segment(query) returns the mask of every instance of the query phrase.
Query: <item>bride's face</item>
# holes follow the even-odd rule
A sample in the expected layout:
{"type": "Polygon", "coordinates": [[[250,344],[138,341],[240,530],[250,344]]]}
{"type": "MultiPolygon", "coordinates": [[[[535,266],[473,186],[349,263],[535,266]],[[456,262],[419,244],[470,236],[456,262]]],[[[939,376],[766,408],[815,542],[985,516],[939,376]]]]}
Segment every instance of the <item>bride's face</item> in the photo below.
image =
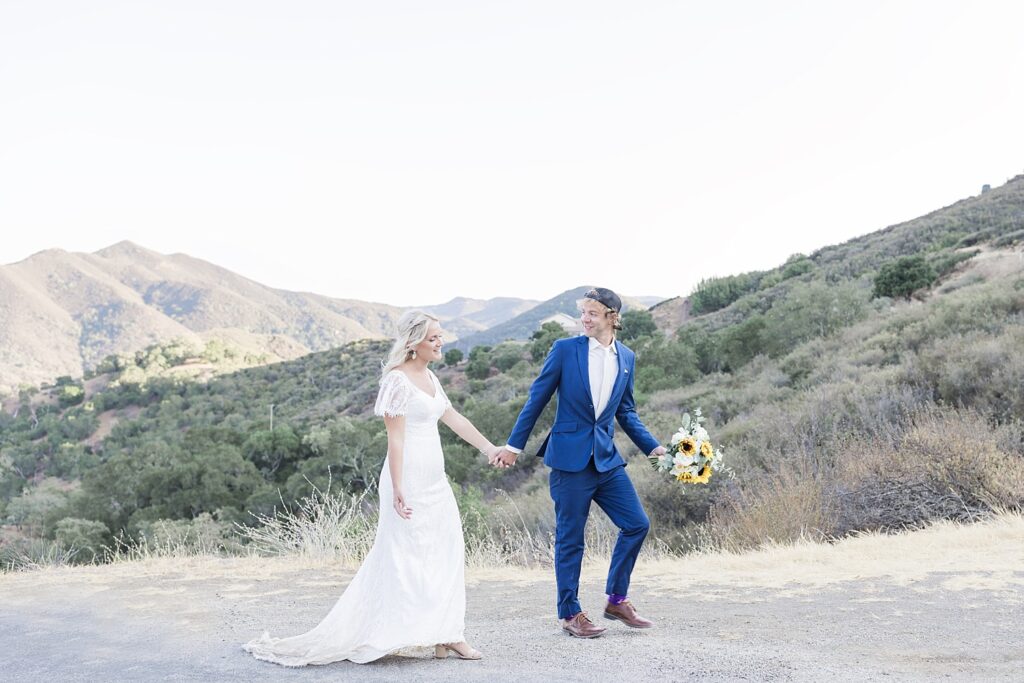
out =
{"type": "Polygon", "coordinates": [[[418,358],[428,361],[437,361],[442,359],[443,355],[441,350],[443,345],[443,337],[440,325],[435,321],[430,321],[427,330],[427,334],[424,340],[414,347],[418,358]]]}

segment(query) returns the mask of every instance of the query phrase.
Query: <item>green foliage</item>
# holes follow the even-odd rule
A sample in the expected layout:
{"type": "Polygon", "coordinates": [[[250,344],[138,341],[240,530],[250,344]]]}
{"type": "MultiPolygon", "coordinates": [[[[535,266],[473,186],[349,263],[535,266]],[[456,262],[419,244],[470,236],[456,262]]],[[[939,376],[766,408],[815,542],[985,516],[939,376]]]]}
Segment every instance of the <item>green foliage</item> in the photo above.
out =
{"type": "Polygon", "coordinates": [[[8,522],[29,535],[36,536],[50,535],[55,522],[66,514],[69,497],[68,489],[57,478],[47,478],[34,485],[26,488],[9,502],[6,509],[8,522]]]}
{"type": "Polygon", "coordinates": [[[476,358],[468,362],[465,367],[465,373],[468,378],[476,380],[481,380],[485,379],[489,376],[491,367],[490,356],[489,354],[481,354],[476,358]]]}
{"type": "Polygon", "coordinates": [[[765,335],[768,323],[764,316],[755,315],[741,323],[726,329],[720,336],[721,341],[719,346],[724,367],[733,370],[740,368],[759,354],[767,352],[767,340],[765,335]]]}
{"type": "Polygon", "coordinates": [[[617,335],[620,340],[627,344],[642,337],[654,335],[658,330],[657,326],[651,313],[645,310],[627,310],[622,313],[620,320],[622,328],[617,335]]]}
{"type": "Polygon", "coordinates": [[[970,251],[957,251],[945,253],[938,256],[931,260],[929,264],[935,273],[937,278],[949,274],[959,264],[972,258],[981,252],[978,250],[972,250],[970,251]]]}
{"type": "Polygon", "coordinates": [[[737,275],[704,279],[697,286],[690,296],[691,312],[695,315],[705,314],[725,308],[746,294],[758,290],[764,272],[755,271],[737,275]]]}
{"type": "Polygon", "coordinates": [[[294,473],[289,476],[285,485],[285,492],[289,500],[296,500],[312,494],[314,488],[324,491],[330,488],[356,493],[366,491],[375,485],[387,452],[387,439],[386,430],[381,420],[357,420],[350,418],[340,417],[312,426],[302,442],[311,454],[299,462],[294,473]]]}
{"type": "Polygon", "coordinates": [[[242,457],[239,447],[231,443],[213,441],[210,435],[202,435],[186,444],[160,441],[142,443],[130,450],[118,450],[101,465],[85,474],[81,493],[72,506],[74,516],[102,521],[112,530],[136,531],[140,523],[153,520],[191,518],[203,512],[213,512],[226,506],[243,510],[248,498],[266,486],[259,472],[253,464],[242,457]]]}
{"type": "Polygon", "coordinates": [[[447,350],[444,355],[444,361],[446,366],[454,367],[463,360],[464,354],[460,349],[455,348],[447,350]]]}
{"type": "Polygon", "coordinates": [[[471,349],[467,358],[471,361],[476,360],[482,357],[489,357],[493,347],[489,345],[479,345],[471,349]]]}
{"type": "Polygon", "coordinates": [[[1011,246],[1024,242],[1024,229],[1023,229],[1010,232],[992,241],[992,246],[999,248],[1011,246]]]}
{"type": "Polygon", "coordinates": [[[272,430],[261,430],[253,432],[243,444],[242,449],[243,456],[257,467],[266,479],[273,479],[277,472],[282,469],[286,472],[293,471],[295,461],[302,455],[302,442],[300,438],[290,426],[282,426],[272,430]]]}
{"type": "Polygon", "coordinates": [[[722,371],[724,362],[720,349],[721,335],[712,333],[702,326],[695,324],[689,324],[681,327],[677,333],[677,341],[694,350],[698,369],[705,374],[722,371]]]}
{"type": "Polygon", "coordinates": [[[764,316],[766,324],[762,337],[763,350],[774,358],[787,353],[802,343],[811,339],[828,337],[862,319],[866,314],[868,296],[866,290],[852,283],[830,286],[820,282],[802,283],[792,289],[785,298],[777,302],[764,316]]]}
{"type": "Polygon", "coordinates": [[[63,407],[67,407],[81,403],[84,398],[84,390],[82,386],[72,384],[70,385],[63,385],[58,393],[58,398],[59,404],[63,407]]]}
{"type": "Polygon", "coordinates": [[[637,355],[636,374],[634,380],[636,392],[646,393],[683,386],[698,380],[701,374],[696,353],[693,347],[675,340],[666,339],[660,336],[646,338],[633,348],[637,355]]]}
{"type": "Polygon", "coordinates": [[[814,266],[813,262],[803,254],[795,254],[788,259],[781,273],[781,279],[785,280],[805,274],[813,270],[814,266]]]}
{"type": "Polygon", "coordinates": [[[501,372],[507,372],[518,363],[524,359],[524,346],[515,342],[506,342],[495,347],[491,354],[491,364],[501,372]]]}
{"type": "Polygon", "coordinates": [[[102,558],[104,546],[109,546],[112,541],[110,531],[103,522],[72,517],[66,517],[57,523],[55,531],[55,539],[57,543],[73,553],[72,558],[75,563],[93,563],[102,558]]]}
{"type": "Polygon", "coordinates": [[[937,278],[934,270],[921,255],[902,257],[894,261],[884,264],[875,277],[873,297],[909,298],[912,293],[929,285],[937,278]]]}
{"type": "Polygon", "coordinates": [[[555,341],[569,336],[565,329],[559,324],[553,321],[544,324],[531,336],[530,353],[531,359],[535,362],[539,361],[546,357],[552,346],[555,341]]]}

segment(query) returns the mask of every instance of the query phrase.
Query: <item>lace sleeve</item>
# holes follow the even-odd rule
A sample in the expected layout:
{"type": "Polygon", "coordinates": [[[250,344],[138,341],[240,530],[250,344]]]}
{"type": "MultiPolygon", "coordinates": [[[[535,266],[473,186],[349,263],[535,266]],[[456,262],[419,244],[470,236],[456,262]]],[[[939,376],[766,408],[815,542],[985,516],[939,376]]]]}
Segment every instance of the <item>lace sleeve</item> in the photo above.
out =
{"type": "MultiPolygon", "coordinates": [[[[446,409],[452,408],[452,404],[443,388],[439,379],[434,374],[435,383],[440,394],[444,401],[446,409]]],[[[433,375],[433,372],[430,373],[433,375]]]]}
{"type": "Polygon", "coordinates": [[[410,382],[402,376],[400,371],[391,371],[382,380],[374,410],[374,415],[393,417],[405,415],[410,393],[410,382]]]}

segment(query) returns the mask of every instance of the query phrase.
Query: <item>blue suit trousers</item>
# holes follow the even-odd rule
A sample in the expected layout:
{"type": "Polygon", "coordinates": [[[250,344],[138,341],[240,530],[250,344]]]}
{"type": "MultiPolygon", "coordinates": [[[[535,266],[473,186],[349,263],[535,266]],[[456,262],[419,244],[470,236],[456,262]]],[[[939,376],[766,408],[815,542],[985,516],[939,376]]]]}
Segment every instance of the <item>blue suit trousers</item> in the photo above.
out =
{"type": "Polygon", "coordinates": [[[598,472],[592,458],[585,469],[577,472],[552,469],[549,475],[550,492],[555,506],[556,520],[555,567],[558,596],[557,608],[559,618],[566,619],[582,611],[578,597],[579,582],[584,549],[584,532],[592,501],[596,503],[620,530],[613,552],[605,592],[611,594],[627,595],[632,571],[650,525],[633,485],[622,464],[606,472],[598,472]]]}

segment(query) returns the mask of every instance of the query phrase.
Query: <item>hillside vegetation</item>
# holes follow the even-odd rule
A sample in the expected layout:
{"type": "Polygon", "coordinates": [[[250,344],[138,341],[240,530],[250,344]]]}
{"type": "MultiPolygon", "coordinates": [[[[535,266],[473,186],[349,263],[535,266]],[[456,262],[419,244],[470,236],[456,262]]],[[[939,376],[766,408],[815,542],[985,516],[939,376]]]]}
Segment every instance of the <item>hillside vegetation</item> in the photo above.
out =
{"type": "MultiPolygon", "coordinates": [[[[1024,178],[902,225],[789,260],[774,270],[706,281],[685,301],[662,303],[691,307],[678,329],[657,328],[672,316],[630,311],[622,339],[638,352],[636,384],[641,416],[656,435],[667,441],[684,411],[700,406],[736,477],[717,476],[706,486],[684,488],[633,457],[629,470],[653,522],[652,552],[682,552],[696,545],[736,549],[802,538],[833,538],[856,531],[913,527],[935,519],[973,520],[998,509],[1019,509],[1024,495],[1024,178]]],[[[110,363],[94,388],[67,379],[41,392],[22,391],[0,416],[0,516],[7,520],[3,552],[10,567],[49,557],[64,561],[90,561],[142,540],[205,544],[232,553],[254,538],[238,528],[268,523],[283,507],[294,511],[318,496],[343,496],[352,534],[372,527],[374,483],[386,449],[383,423],[369,414],[386,342],[364,341],[282,363],[196,380],[173,372],[195,360],[159,345],[129,363],[110,363]]],[[[495,470],[442,427],[448,471],[456,486],[469,544],[511,563],[549,563],[553,521],[544,468],[531,456],[511,470],[495,470]]],[[[454,404],[495,442],[506,438],[544,355],[561,328],[549,325],[526,341],[475,345],[463,360],[437,370],[454,404]]],[[[613,536],[598,514],[590,530],[595,551],[606,549],[613,536]]],[[[535,451],[554,413],[550,405],[526,449],[535,451]]],[[[622,452],[637,457],[634,446],[619,435],[622,452]]]]}

